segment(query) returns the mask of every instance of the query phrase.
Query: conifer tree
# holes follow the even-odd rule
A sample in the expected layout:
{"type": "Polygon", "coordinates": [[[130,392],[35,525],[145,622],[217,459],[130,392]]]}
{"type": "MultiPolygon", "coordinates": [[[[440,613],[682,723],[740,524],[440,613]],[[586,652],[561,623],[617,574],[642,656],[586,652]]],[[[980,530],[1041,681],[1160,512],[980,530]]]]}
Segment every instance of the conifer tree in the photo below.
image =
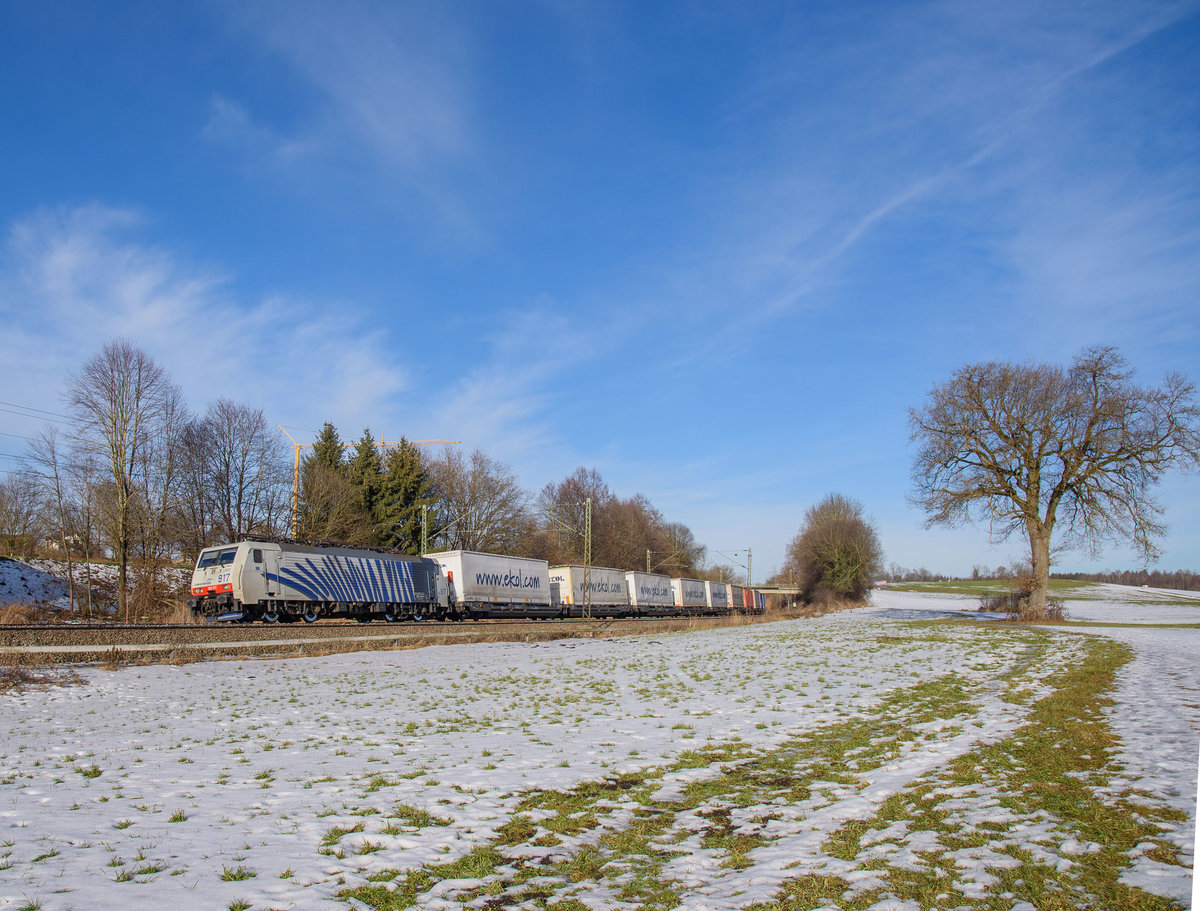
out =
{"type": "Polygon", "coordinates": [[[359,492],[360,504],[367,515],[375,519],[384,481],[383,465],[373,436],[369,428],[365,428],[362,436],[351,453],[344,469],[347,479],[359,492]]]}
{"type": "Polygon", "coordinates": [[[330,422],[326,422],[314,443],[312,454],[306,461],[318,463],[335,470],[342,468],[344,449],[343,444],[337,431],[330,422]]]}
{"type": "Polygon", "coordinates": [[[299,522],[299,538],[324,540],[348,540],[361,538],[364,520],[356,492],[345,478],[344,446],[336,429],[330,422],[326,422],[313,445],[312,453],[304,460],[301,471],[299,522]]]}
{"type": "Polygon", "coordinates": [[[382,530],[382,543],[412,554],[419,553],[421,541],[422,506],[431,506],[435,503],[430,476],[415,445],[402,438],[399,447],[389,452],[386,461],[382,489],[375,515],[382,530]]]}

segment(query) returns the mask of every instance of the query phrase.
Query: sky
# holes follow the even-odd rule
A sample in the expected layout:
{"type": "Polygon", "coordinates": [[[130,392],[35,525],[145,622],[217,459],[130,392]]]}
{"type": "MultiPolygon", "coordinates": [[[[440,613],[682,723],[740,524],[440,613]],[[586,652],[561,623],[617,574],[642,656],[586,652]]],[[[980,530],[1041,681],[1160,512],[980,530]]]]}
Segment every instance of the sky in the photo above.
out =
{"type": "MultiPolygon", "coordinates": [[[[1087,345],[1116,345],[1148,386],[1175,370],[1200,381],[1200,3],[885,2],[527,3],[444,2],[0,4],[0,325],[0,471],[13,466],[44,418],[63,413],[67,379],[110,338],[130,338],[163,366],[197,412],[221,396],[254,407],[304,443],[328,420],[350,441],[369,427],[378,437],[459,440],[510,465],[531,492],[584,466],[596,469],[619,497],[642,493],[670,520],[687,523],[717,563],[743,564],[749,549],[756,581],[779,568],[806,509],[833,491],[858,499],[879,530],[887,562],[960,574],[1021,559],[1028,543],[990,540],[987,526],[929,530],[913,505],[908,413],[961,365],[990,360],[1066,364],[1087,345]]],[[[1169,527],[1158,567],[1200,569],[1200,477],[1173,475],[1159,489],[1169,527]]],[[[1056,570],[1139,567],[1133,550],[1117,545],[1097,553],[1061,553],[1056,570]]]]}

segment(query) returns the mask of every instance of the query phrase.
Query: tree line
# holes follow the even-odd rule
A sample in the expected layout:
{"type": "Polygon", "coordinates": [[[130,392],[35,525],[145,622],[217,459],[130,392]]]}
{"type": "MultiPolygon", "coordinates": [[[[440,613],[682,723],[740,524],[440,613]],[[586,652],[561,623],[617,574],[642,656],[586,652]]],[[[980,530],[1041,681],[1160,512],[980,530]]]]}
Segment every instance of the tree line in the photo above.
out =
{"type": "Polygon", "coordinates": [[[492,552],[547,560],[553,565],[582,564],[586,557],[590,513],[591,564],[628,570],[647,569],[670,575],[737,575],[728,566],[704,567],[706,551],[685,524],[668,521],[643,494],[622,498],[614,493],[595,469],[581,467],[561,481],[548,483],[535,495],[523,489],[513,469],[478,449],[469,454],[454,446],[426,455],[405,439],[382,455],[369,427],[353,445],[343,443],[335,426],[326,423],[301,466],[297,518],[298,537],[396,548],[414,553],[424,548],[492,552]]]}
{"type": "Polygon", "coordinates": [[[591,564],[741,582],[735,567],[705,565],[706,551],[685,524],[669,521],[640,493],[624,499],[612,491],[595,469],[582,468],[533,494],[523,489],[513,469],[478,449],[468,453],[455,446],[428,453],[405,439],[382,448],[367,428],[354,444],[344,444],[333,423],[326,423],[301,461],[295,486],[290,446],[261,410],[222,398],[195,414],[162,367],[134,343],[120,338],[108,343],[66,381],[67,420],[49,424],[30,440],[23,468],[0,478],[0,549],[27,558],[45,544],[66,559],[73,609],[94,612],[92,562],[111,556],[116,565],[118,618],[143,620],[164,608],[174,594],[164,580],[166,567],[193,559],[202,548],[251,536],[287,536],[417,552],[421,550],[464,549],[541,558],[555,564],[584,563],[589,500],[591,564]]]}

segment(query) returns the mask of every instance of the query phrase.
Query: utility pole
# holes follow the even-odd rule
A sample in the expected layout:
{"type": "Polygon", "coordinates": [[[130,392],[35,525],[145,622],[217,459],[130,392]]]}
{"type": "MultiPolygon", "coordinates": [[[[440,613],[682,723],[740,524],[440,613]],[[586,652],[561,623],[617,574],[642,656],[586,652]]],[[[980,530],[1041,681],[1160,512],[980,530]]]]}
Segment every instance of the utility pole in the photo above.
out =
{"type": "Polygon", "coordinates": [[[592,498],[588,497],[585,504],[584,564],[583,583],[584,590],[583,595],[582,613],[584,618],[590,620],[592,616],[591,603],[591,573],[592,551],[592,498]]]}

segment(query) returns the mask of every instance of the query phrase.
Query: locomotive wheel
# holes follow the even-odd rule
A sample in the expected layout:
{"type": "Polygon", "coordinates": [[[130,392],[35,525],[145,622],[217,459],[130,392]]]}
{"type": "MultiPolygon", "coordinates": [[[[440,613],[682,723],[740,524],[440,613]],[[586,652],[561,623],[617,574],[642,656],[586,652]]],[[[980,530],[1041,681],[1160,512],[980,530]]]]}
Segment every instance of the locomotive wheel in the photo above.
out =
{"type": "Polygon", "coordinates": [[[264,613],[262,617],[263,622],[269,624],[276,624],[279,620],[279,612],[274,609],[267,609],[264,613]]]}
{"type": "Polygon", "coordinates": [[[383,619],[388,623],[393,623],[397,622],[397,618],[395,610],[386,610],[383,615],[383,619]]]}
{"type": "Polygon", "coordinates": [[[419,612],[415,612],[411,615],[411,619],[415,622],[419,622],[423,621],[424,617],[423,613],[419,612]]]}
{"type": "Polygon", "coordinates": [[[302,618],[305,623],[314,623],[320,618],[320,610],[316,608],[312,608],[307,610],[302,614],[302,618]]]}

